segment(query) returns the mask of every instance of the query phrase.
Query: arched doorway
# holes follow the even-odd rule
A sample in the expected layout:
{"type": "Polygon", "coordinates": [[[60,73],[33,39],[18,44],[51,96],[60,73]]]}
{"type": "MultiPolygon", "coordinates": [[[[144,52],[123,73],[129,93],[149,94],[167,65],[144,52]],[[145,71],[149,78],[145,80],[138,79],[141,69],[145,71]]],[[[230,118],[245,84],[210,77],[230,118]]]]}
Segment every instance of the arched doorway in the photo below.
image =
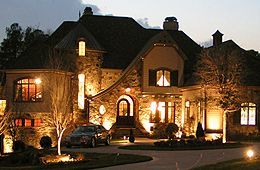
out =
{"type": "Polygon", "coordinates": [[[117,126],[126,127],[134,127],[135,123],[134,118],[135,113],[134,112],[135,105],[133,100],[130,96],[126,95],[121,95],[123,96],[120,96],[117,102],[117,126]]]}

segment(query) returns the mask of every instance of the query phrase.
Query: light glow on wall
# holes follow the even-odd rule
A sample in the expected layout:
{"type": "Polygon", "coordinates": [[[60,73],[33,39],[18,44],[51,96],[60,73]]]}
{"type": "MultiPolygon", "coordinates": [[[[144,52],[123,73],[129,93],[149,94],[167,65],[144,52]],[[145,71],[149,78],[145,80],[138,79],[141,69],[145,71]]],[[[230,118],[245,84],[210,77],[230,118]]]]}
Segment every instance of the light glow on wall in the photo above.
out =
{"type": "Polygon", "coordinates": [[[221,114],[210,114],[210,112],[207,116],[207,129],[214,130],[221,130],[222,128],[222,123],[221,114]]]}
{"type": "Polygon", "coordinates": [[[36,78],[38,79],[35,79],[35,84],[41,84],[42,82],[40,78],[36,78]]]}
{"type": "Polygon", "coordinates": [[[79,88],[78,93],[78,108],[80,109],[84,109],[84,101],[85,103],[84,99],[85,97],[84,92],[85,76],[84,74],[79,74],[78,77],[78,82],[79,80],[78,85],[79,88]]]}
{"type": "Polygon", "coordinates": [[[108,130],[112,127],[113,123],[107,119],[104,119],[104,121],[102,125],[104,126],[104,128],[108,130]]]}

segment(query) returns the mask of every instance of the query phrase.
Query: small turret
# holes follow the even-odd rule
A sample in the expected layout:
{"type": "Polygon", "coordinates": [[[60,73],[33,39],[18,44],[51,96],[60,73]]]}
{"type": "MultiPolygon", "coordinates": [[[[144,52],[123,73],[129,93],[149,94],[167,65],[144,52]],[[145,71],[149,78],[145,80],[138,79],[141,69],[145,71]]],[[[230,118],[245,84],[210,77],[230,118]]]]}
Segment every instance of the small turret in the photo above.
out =
{"type": "Polygon", "coordinates": [[[164,22],[163,25],[163,29],[166,30],[178,30],[179,29],[179,25],[177,21],[177,18],[175,17],[166,17],[164,22]]]}

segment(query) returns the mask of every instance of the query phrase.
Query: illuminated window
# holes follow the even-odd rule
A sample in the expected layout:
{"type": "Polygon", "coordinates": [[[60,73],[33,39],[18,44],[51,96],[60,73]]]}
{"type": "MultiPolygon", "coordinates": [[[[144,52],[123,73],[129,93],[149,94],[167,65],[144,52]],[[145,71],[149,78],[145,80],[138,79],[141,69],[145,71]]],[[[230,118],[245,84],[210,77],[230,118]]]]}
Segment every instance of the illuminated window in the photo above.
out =
{"type": "Polygon", "coordinates": [[[37,127],[41,126],[41,120],[39,119],[34,119],[34,126],[37,127]]]}
{"type": "Polygon", "coordinates": [[[157,85],[160,86],[170,86],[170,71],[164,70],[160,70],[156,72],[157,85]]]}
{"type": "Polygon", "coordinates": [[[30,123],[32,122],[31,119],[25,119],[25,127],[29,127],[33,124],[30,123]]]}
{"type": "Polygon", "coordinates": [[[256,104],[252,103],[242,103],[241,106],[241,125],[256,125],[256,104]]]}
{"type": "Polygon", "coordinates": [[[165,87],[174,86],[178,86],[178,71],[171,71],[164,69],[161,69],[157,70],[149,70],[149,86],[158,86],[165,87]]]}
{"type": "Polygon", "coordinates": [[[79,41],[79,56],[85,56],[85,41],[79,41]]]}
{"type": "Polygon", "coordinates": [[[174,103],[168,102],[161,102],[155,103],[157,102],[152,102],[150,108],[151,112],[150,117],[150,122],[159,123],[159,122],[164,123],[174,123],[175,107],[174,103]]]}
{"type": "Polygon", "coordinates": [[[80,109],[84,109],[85,99],[85,94],[84,96],[85,92],[84,90],[85,88],[85,75],[83,74],[79,74],[78,77],[78,89],[79,87],[78,94],[78,108],[80,109]]]}
{"type": "Polygon", "coordinates": [[[21,119],[15,119],[15,125],[18,127],[22,127],[23,125],[23,120],[21,119]]]}
{"type": "Polygon", "coordinates": [[[27,79],[23,79],[16,81],[15,86],[15,101],[31,101],[33,102],[38,101],[42,101],[42,87],[40,79],[26,78],[27,79]]]}

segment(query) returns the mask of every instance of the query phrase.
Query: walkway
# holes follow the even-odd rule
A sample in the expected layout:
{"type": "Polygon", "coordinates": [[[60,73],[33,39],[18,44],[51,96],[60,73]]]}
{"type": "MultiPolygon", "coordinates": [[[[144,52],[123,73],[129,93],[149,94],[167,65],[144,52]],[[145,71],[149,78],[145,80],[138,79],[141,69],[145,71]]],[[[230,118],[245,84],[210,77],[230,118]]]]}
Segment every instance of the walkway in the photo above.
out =
{"type": "MultiPolygon", "coordinates": [[[[128,150],[118,149],[118,146],[127,145],[131,143],[117,143],[106,147],[102,146],[95,148],[75,148],[69,149],[73,151],[88,152],[111,153],[119,153],[145,155],[153,157],[153,160],[151,161],[139,163],[122,165],[110,167],[102,168],[105,170],[120,170],[124,169],[129,170],[135,170],[139,169],[140,170],[147,169],[156,170],[160,169],[179,170],[185,170],[193,168],[199,166],[233,159],[240,158],[244,156],[245,152],[248,148],[225,149],[209,150],[185,151],[158,151],[136,150],[128,150]]],[[[143,143],[152,144],[154,140],[146,139],[137,139],[135,144],[141,144],[143,143]]],[[[255,143],[253,147],[259,154],[260,152],[260,143],[255,143]]]]}

